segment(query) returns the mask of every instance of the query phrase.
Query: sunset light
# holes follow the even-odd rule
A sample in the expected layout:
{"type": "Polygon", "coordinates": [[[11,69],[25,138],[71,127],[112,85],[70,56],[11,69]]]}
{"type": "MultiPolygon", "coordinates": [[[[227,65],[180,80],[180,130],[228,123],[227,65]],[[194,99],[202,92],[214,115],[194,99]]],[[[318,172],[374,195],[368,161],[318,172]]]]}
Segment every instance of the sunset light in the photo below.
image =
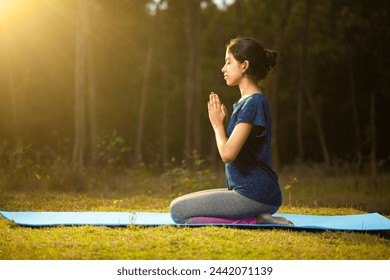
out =
{"type": "Polygon", "coordinates": [[[0,0],[0,10],[5,9],[9,6],[13,4],[11,3],[15,3],[15,1],[9,0],[0,0]]]}
{"type": "Polygon", "coordinates": [[[20,0],[0,0],[0,19],[3,19],[3,17],[6,17],[13,13],[17,6],[18,6],[22,3],[21,2],[20,0]]]}
{"type": "Polygon", "coordinates": [[[375,1],[247,0],[0,0],[0,279],[26,278],[32,280],[51,280],[57,276],[68,279],[124,280],[181,278],[185,280],[201,278],[278,278],[295,276],[301,280],[320,278],[364,280],[389,274],[385,260],[390,260],[390,109],[390,0],[375,1]]]}
{"type": "Polygon", "coordinates": [[[54,55],[53,45],[62,45],[64,41],[53,40],[55,36],[63,37],[63,33],[52,29],[58,23],[58,14],[56,9],[58,6],[55,1],[37,0],[0,0],[0,33],[3,40],[0,44],[0,49],[10,62],[16,67],[26,68],[30,59],[32,65],[37,64],[37,58],[50,54],[54,55]],[[23,61],[23,65],[11,60],[18,58],[23,61]]]}
{"type": "Polygon", "coordinates": [[[6,26],[6,29],[13,29],[30,22],[31,21],[36,19],[41,16],[40,12],[43,6],[42,2],[33,1],[11,0],[0,0],[0,24],[6,26]]]}

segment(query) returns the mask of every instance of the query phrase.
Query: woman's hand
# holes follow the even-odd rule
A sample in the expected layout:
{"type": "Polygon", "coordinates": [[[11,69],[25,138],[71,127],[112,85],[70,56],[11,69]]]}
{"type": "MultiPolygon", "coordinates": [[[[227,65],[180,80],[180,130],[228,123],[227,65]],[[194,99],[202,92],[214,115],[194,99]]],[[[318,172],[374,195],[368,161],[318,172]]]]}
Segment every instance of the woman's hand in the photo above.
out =
{"type": "Polygon", "coordinates": [[[221,104],[220,100],[217,94],[216,94],[212,92],[209,97],[208,106],[208,112],[210,121],[213,128],[214,129],[215,129],[220,126],[224,127],[224,121],[226,117],[227,113],[227,109],[226,109],[225,105],[221,104]]]}
{"type": "Polygon", "coordinates": [[[224,120],[226,119],[227,113],[226,107],[220,102],[218,95],[212,92],[210,95],[208,103],[208,110],[209,118],[215,132],[216,142],[220,156],[225,163],[228,162],[234,161],[241,149],[249,135],[252,129],[253,125],[249,123],[238,123],[234,128],[228,140],[226,133],[224,126],[224,120]]]}

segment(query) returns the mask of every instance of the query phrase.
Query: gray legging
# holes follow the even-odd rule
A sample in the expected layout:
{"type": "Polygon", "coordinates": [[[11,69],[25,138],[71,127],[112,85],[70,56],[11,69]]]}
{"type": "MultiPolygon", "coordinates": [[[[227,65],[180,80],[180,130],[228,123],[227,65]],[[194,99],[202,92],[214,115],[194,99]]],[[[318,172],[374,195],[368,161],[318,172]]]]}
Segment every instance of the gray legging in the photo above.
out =
{"type": "Polygon", "coordinates": [[[185,224],[190,218],[197,217],[208,217],[231,218],[245,218],[257,216],[257,215],[266,213],[273,214],[278,210],[279,206],[276,206],[265,204],[255,201],[237,193],[236,191],[224,188],[222,189],[214,189],[196,192],[181,196],[172,201],[170,207],[172,219],[179,224],[185,224]]]}

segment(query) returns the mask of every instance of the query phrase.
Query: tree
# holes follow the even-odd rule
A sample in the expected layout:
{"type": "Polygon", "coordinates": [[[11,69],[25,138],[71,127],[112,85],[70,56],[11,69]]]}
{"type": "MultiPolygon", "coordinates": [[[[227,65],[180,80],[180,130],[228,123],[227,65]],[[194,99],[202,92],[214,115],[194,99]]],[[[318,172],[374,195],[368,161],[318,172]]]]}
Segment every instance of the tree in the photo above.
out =
{"type": "Polygon", "coordinates": [[[23,93],[29,82],[31,69],[29,65],[26,62],[23,67],[20,67],[18,59],[24,55],[15,53],[15,42],[13,42],[8,24],[6,19],[2,22],[4,34],[3,40],[6,53],[5,60],[5,64],[7,75],[7,89],[11,98],[12,120],[12,136],[15,142],[15,146],[18,150],[23,144],[23,137],[22,133],[23,129],[22,127],[24,119],[23,93]]]}
{"type": "MultiPolygon", "coordinates": [[[[185,32],[188,51],[185,85],[185,155],[188,160],[190,158],[194,150],[194,122],[193,120],[195,115],[200,113],[195,111],[194,104],[199,101],[195,101],[197,90],[196,82],[199,81],[196,75],[199,75],[199,71],[197,71],[197,63],[199,63],[199,39],[197,35],[199,30],[200,0],[192,0],[190,1],[186,1],[185,10],[185,32]]],[[[196,137],[200,137],[200,135],[196,135],[196,137]]]]}
{"type": "Polygon", "coordinates": [[[242,36],[243,34],[242,14],[242,9],[241,0],[236,0],[235,2],[236,14],[236,18],[237,34],[238,36],[242,36]]]}
{"type": "Polygon", "coordinates": [[[94,62],[92,49],[91,32],[91,19],[90,14],[95,5],[94,0],[79,0],[78,5],[78,16],[76,36],[75,71],[75,137],[72,161],[74,170],[82,170],[84,166],[87,134],[87,130],[88,124],[90,129],[90,147],[92,160],[96,161],[97,131],[96,108],[96,91],[94,69],[94,62]],[[89,109],[88,119],[86,112],[89,109]]]}
{"type": "MultiPolygon", "coordinates": [[[[270,73],[269,81],[269,86],[270,102],[272,109],[273,122],[272,129],[272,135],[273,139],[272,148],[272,154],[273,168],[278,169],[280,165],[279,146],[279,121],[278,98],[278,71],[270,73]]],[[[286,0],[285,3],[283,13],[280,15],[277,32],[273,43],[274,48],[278,50],[279,52],[283,50],[285,38],[285,31],[289,18],[291,10],[292,5],[290,0],[286,0]]]]}
{"type": "Polygon", "coordinates": [[[98,133],[97,106],[97,92],[95,66],[95,54],[91,37],[88,41],[87,50],[87,67],[88,71],[87,73],[88,85],[87,83],[88,91],[88,97],[89,105],[88,103],[89,115],[89,132],[90,152],[90,156],[92,164],[96,164],[98,155],[97,147],[98,145],[98,133]]]}
{"type": "Polygon", "coordinates": [[[330,158],[323,127],[321,117],[316,105],[310,89],[308,84],[310,79],[309,74],[307,67],[307,61],[309,44],[309,29],[310,19],[312,11],[312,0],[306,0],[305,4],[304,23],[304,29],[302,41],[302,62],[301,66],[302,84],[302,89],[307,99],[315,121],[320,144],[323,156],[324,162],[326,166],[330,166],[330,158]]]}
{"type": "Polygon", "coordinates": [[[154,17],[154,21],[149,32],[148,44],[146,54],[145,64],[143,74],[141,95],[141,99],[139,108],[138,119],[138,127],[136,135],[135,147],[134,151],[135,161],[142,162],[143,158],[142,148],[144,140],[145,116],[146,112],[147,98],[149,94],[149,90],[150,80],[152,68],[152,64],[155,54],[156,40],[158,33],[156,30],[160,25],[161,17],[160,7],[165,0],[160,0],[156,5],[156,14],[154,17]]]}

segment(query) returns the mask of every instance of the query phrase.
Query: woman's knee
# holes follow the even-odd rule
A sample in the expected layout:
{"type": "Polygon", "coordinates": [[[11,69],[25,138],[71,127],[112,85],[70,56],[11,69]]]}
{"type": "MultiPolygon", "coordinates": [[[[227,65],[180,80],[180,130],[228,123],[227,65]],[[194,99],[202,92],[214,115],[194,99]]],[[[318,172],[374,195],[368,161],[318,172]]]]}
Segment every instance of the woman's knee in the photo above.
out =
{"type": "Polygon", "coordinates": [[[183,217],[180,204],[181,204],[179,200],[177,199],[176,199],[172,201],[170,205],[170,211],[171,217],[175,223],[182,224],[186,223],[185,222],[183,218],[183,217]]]}

